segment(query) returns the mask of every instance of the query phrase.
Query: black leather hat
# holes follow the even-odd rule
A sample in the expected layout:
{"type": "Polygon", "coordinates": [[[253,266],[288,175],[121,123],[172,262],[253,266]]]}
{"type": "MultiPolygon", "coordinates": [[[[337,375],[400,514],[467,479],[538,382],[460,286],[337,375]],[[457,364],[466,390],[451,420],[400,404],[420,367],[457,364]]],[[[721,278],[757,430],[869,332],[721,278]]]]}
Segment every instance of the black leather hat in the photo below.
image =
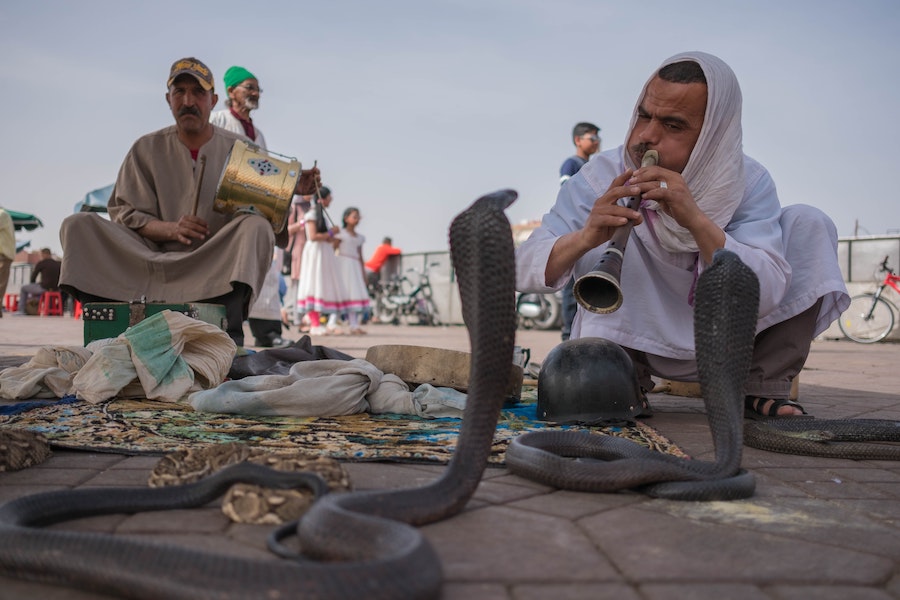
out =
{"type": "Polygon", "coordinates": [[[560,423],[595,424],[606,422],[632,420],[643,411],[642,396],[631,359],[621,346],[601,338],[580,338],[566,341],[555,347],[547,356],[541,366],[538,383],[537,419],[560,423]]]}

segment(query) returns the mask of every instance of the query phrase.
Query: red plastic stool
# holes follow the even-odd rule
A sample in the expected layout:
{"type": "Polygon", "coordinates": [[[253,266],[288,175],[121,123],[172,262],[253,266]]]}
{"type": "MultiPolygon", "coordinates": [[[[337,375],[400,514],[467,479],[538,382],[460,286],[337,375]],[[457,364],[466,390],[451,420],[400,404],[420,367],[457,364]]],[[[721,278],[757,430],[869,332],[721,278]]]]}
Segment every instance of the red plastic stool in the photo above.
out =
{"type": "Polygon", "coordinates": [[[57,291],[46,291],[41,296],[39,307],[38,314],[42,316],[63,316],[63,309],[61,292],[57,291]]]}
{"type": "Polygon", "coordinates": [[[6,293],[4,297],[4,310],[8,312],[14,312],[18,311],[19,299],[19,295],[12,293],[6,293]]]}
{"type": "Polygon", "coordinates": [[[81,319],[83,311],[82,303],[74,299],[73,316],[74,319],[81,319]]]}

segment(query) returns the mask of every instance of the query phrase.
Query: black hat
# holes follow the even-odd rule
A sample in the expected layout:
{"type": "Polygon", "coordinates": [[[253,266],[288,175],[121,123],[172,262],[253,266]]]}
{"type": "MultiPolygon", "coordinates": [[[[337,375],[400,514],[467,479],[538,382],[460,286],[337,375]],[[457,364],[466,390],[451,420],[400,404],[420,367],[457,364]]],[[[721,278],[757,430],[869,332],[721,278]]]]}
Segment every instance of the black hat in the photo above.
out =
{"type": "Polygon", "coordinates": [[[560,423],[597,424],[603,422],[631,420],[642,412],[642,396],[632,361],[626,352],[617,344],[601,338],[580,338],[565,341],[552,349],[541,365],[538,382],[537,419],[560,423]]]}

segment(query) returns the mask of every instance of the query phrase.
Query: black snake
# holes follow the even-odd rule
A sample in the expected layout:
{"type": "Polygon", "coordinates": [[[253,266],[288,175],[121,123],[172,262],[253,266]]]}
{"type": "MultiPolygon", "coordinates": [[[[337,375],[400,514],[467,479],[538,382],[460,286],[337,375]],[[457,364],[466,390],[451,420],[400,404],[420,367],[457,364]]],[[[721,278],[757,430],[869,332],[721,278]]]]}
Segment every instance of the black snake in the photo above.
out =
{"type": "Polygon", "coordinates": [[[876,419],[812,419],[789,417],[749,423],[744,427],[745,445],[764,450],[799,455],[860,460],[900,460],[900,445],[870,443],[875,442],[900,442],[900,421],[876,419]]]}
{"type": "Polygon", "coordinates": [[[304,485],[322,492],[322,483],[316,477],[277,473],[254,464],[235,465],[193,485],[150,489],[107,488],[77,489],[21,497],[0,507],[0,573],[8,576],[76,587],[126,598],[149,599],[285,599],[290,598],[367,599],[437,598],[443,578],[438,557],[423,535],[413,527],[454,516],[465,506],[480,481],[489,455],[508,378],[496,376],[510,371],[515,334],[513,241],[510,226],[502,211],[514,201],[516,192],[505,190],[482,197],[454,219],[450,229],[450,247],[471,344],[470,386],[456,452],[441,478],[421,488],[325,495],[303,516],[296,530],[304,555],[316,560],[303,561],[243,559],[96,533],[41,529],[43,525],[91,515],[201,506],[222,494],[232,482],[245,481],[273,487],[304,485]]]}
{"type": "Polygon", "coordinates": [[[743,387],[751,363],[759,299],[759,283],[755,274],[732,251],[720,250],[715,253],[713,262],[698,279],[695,295],[695,347],[700,382],[715,449],[715,462],[688,460],[652,451],[628,440],[582,432],[550,431],[525,434],[514,439],[507,450],[506,461],[510,471],[556,487],[572,490],[602,492],[637,488],[651,496],[687,500],[735,499],[752,496],[755,486],[753,475],[741,469],[742,439],[743,387]]]}
{"type": "MultiPolygon", "coordinates": [[[[502,211],[517,197],[508,189],[481,198],[454,220],[450,230],[450,245],[472,349],[469,394],[456,452],[443,476],[430,485],[413,489],[326,495],[316,502],[295,528],[305,556],[319,561],[255,560],[231,557],[97,533],[42,529],[44,525],[92,515],[203,506],[239,481],[274,487],[308,487],[318,495],[325,493],[325,483],[315,475],[278,472],[250,463],[235,465],[192,485],[162,488],[83,488],[21,497],[0,507],[0,573],[7,576],[76,587],[126,598],[147,599],[284,599],[288,598],[365,599],[438,598],[443,574],[433,548],[415,527],[453,516],[465,506],[479,482],[487,462],[507,380],[496,375],[510,371],[515,332],[512,234],[502,211]]],[[[530,434],[516,438],[506,454],[510,470],[561,487],[598,492],[637,487],[655,496],[685,499],[738,498],[753,494],[753,476],[740,470],[742,389],[751,358],[759,285],[753,273],[730,252],[720,251],[697,284],[695,333],[698,365],[716,451],[715,462],[689,461],[647,450],[622,440],[586,434],[530,434]],[[562,456],[577,456],[610,461],[572,460],[562,456]]]]}

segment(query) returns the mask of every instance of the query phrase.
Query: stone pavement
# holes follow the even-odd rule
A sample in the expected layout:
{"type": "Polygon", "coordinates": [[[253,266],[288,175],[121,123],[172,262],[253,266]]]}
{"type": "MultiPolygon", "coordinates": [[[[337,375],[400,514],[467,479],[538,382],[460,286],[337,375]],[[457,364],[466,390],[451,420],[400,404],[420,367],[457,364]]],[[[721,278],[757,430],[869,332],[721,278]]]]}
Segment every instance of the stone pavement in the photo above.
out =
{"type": "MultiPolygon", "coordinates": [[[[757,495],[744,501],[688,503],[650,499],[633,493],[594,494],[559,491],[521,479],[500,468],[490,468],[466,510],[454,518],[421,528],[441,558],[445,575],[444,600],[553,600],[761,599],[900,599],[900,462],[835,460],[777,454],[746,448],[743,462],[757,477],[757,495]]],[[[801,379],[800,400],[816,417],[900,418],[900,392],[896,370],[900,364],[900,344],[859,345],[848,341],[816,341],[801,379]]],[[[99,517],[68,523],[65,527],[135,535],[245,556],[264,556],[267,527],[231,524],[215,507],[196,510],[99,517]]],[[[156,458],[58,451],[43,465],[15,473],[0,473],[0,502],[35,492],[78,486],[143,486],[156,458]]],[[[710,459],[713,447],[700,400],[655,394],[650,397],[657,414],[647,422],[695,457],[710,459]]],[[[0,360],[31,355],[40,344],[81,344],[81,323],[70,318],[5,316],[0,322],[0,360]]],[[[398,343],[468,350],[468,341],[463,327],[432,328],[372,325],[367,336],[322,338],[313,340],[363,358],[368,345],[398,343]]],[[[419,486],[440,475],[444,467],[382,463],[347,463],[356,490],[419,486]]],[[[0,578],[0,598],[87,599],[99,596],[73,590],[0,578]]],[[[532,359],[539,362],[558,341],[558,332],[518,331],[517,344],[532,348],[532,359]]]]}

